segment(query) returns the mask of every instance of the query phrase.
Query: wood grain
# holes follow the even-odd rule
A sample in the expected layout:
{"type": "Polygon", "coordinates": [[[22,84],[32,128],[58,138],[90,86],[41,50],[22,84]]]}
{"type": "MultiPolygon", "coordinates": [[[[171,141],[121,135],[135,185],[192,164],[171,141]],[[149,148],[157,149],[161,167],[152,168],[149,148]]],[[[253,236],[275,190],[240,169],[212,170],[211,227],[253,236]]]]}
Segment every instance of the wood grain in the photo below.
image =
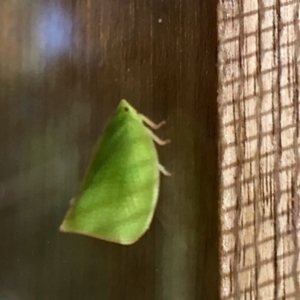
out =
{"type": "Polygon", "coordinates": [[[221,220],[222,226],[221,249],[221,294],[223,299],[300,299],[299,232],[300,219],[299,214],[299,90],[299,48],[300,44],[299,23],[300,1],[274,0],[246,0],[244,1],[219,1],[218,11],[219,29],[219,78],[220,82],[219,95],[221,178],[221,220]]]}
{"type": "Polygon", "coordinates": [[[1,159],[0,178],[0,298],[9,300],[124,299],[162,300],[218,299],[219,278],[218,259],[218,187],[217,114],[217,14],[215,1],[111,0],[52,0],[46,1],[18,0],[2,0],[0,12],[0,155],[1,159]],[[174,175],[170,178],[162,178],[161,193],[154,221],[148,233],[136,245],[125,247],[77,235],[59,233],[58,228],[83,175],[92,148],[108,118],[113,112],[121,98],[126,98],[140,111],[155,121],[166,119],[169,124],[157,133],[163,138],[172,138],[172,144],[158,149],[161,161],[174,175]]]}

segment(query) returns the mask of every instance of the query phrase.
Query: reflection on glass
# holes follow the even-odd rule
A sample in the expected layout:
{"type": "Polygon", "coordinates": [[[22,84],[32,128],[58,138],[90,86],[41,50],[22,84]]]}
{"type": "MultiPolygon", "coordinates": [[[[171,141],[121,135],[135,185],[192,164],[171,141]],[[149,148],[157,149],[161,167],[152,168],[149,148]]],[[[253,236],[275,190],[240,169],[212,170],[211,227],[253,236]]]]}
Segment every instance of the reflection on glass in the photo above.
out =
{"type": "Polygon", "coordinates": [[[36,26],[37,32],[36,37],[38,46],[43,54],[50,55],[56,55],[61,54],[65,52],[69,49],[71,41],[71,37],[72,25],[70,17],[66,13],[61,7],[53,5],[47,5],[43,7],[41,14],[38,17],[36,26]]]}

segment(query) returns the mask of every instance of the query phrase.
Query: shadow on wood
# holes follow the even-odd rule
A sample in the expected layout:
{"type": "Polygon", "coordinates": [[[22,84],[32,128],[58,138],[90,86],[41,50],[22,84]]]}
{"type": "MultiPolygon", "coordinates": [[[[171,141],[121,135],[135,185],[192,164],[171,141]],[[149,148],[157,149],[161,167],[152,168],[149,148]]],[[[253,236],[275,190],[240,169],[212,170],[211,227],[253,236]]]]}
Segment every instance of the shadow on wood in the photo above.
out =
{"type": "Polygon", "coordinates": [[[228,1],[219,5],[219,67],[220,83],[219,98],[221,177],[221,221],[222,225],[221,236],[221,299],[298,299],[300,294],[299,273],[299,93],[299,47],[300,43],[299,18],[299,1],[270,1],[260,0],[253,1],[228,1]]]}

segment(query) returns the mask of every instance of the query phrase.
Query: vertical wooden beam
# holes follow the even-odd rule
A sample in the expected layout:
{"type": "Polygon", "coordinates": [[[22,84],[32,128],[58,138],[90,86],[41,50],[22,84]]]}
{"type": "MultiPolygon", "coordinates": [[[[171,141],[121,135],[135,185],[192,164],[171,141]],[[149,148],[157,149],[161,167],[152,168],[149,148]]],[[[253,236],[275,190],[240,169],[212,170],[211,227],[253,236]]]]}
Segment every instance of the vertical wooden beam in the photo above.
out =
{"type": "Polygon", "coordinates": [[[298,0],[219,0],[218,13],[219,57],[219,98],[221,173],[221,228],[222,232],[221,243],[221,299],[300,299],[299,275],[299,227],[300,223],[299,212],[299,102],[299,50],[300,42],[299,17],[300,9],[298,0]]]}

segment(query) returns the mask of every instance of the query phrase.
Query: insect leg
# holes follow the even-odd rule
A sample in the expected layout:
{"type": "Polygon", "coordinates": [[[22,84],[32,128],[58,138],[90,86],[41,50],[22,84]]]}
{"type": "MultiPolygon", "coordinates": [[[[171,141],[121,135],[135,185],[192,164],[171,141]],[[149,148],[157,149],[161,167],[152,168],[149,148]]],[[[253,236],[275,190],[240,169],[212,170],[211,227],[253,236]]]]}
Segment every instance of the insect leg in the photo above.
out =
{"type": "Polygon", "coordinates": [[[171,142],[171,140],[170,139],[164,140],[161,139],[152,132],[149,130],[151,135],[151,137],[157,144],[162,146],[167,144],[171,142]]]}
{"type": "Polygon", "coordinates": [[[165,167],[159,164],[159,170],[163,175],[167,176],[171,176],[172,174],[168,171],[165,169],[165,167]]]}
{"type": "Polygon", "coordinates": [[[153,129],[157,129],[164,125],[165,123],[166,125],[166,121],[161,121],[161,122],[157,124],[155,123],[147,117],[141,114],[140,115],[140,116],[143,122],[147,124],[147,125],[153,129]]]}

